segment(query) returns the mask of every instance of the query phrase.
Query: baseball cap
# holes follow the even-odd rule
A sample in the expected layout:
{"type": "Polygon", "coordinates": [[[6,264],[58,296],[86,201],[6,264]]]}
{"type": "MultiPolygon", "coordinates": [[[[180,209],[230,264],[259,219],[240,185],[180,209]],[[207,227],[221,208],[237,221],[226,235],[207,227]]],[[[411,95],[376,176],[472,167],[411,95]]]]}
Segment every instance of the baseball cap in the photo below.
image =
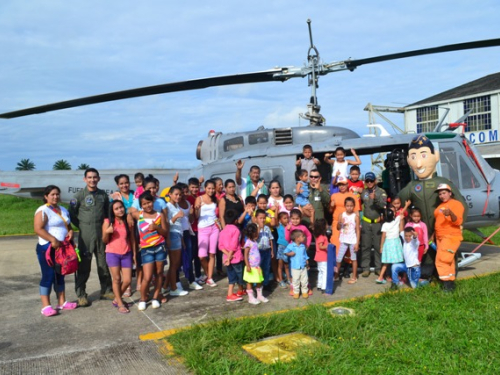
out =
{"type": "Polygon", "coordinates": [[[376,180],[376,176],[375,173],[374,173],[370,171],[365,174],[365,180],[371,180],[375,181],[376,180]]]}
{"type": "Polygon", "coordinates": [[[447,184],[446,183],[442,183],[440,184],[439,184],[436,190],[436,191],[443,190],[449,190],[450,192],[452,191],[451,187],[447,184]]]}
{"type": "Polygon", "coordinates": [[[337,185],[342,184],[347,184],[348,182],[347,178],[343,176],[339,176],[337,179],[337,185]]]}

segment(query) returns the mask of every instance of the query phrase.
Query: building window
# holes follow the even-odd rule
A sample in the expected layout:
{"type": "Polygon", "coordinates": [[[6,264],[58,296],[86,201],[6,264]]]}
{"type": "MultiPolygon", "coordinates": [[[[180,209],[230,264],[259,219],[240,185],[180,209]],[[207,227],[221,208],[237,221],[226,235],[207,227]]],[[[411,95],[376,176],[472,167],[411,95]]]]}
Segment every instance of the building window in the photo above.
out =
{"type": "Polygon", "coordinates": [[[436,126],[438,122],[438,106],[429,106],[427,107],[417,108],[416,117],[417,115],[417,133],[432,132],[436,126]]]}
{"type": "Polygon", "coordinates": [[[471,132],[491,129],[491,111],[490,96],[483,96],[475,98],[464,100],[464,113],[466,113],[470,110],[472,110],[471,114],[467,117],[466,121],[467,125],[464,132],[471,132]]]}

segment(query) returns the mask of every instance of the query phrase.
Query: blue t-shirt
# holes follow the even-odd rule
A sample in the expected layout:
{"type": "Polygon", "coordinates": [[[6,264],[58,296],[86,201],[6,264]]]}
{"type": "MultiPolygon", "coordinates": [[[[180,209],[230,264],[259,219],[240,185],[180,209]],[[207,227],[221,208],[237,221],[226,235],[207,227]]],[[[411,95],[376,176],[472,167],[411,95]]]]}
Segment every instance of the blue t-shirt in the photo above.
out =
{"type": "MultiPolygon", "coordinates": [[[[157,197],[156,197],[153,205],[153,209],[158,212],[162,212],[163,209],[167,208],[167,205],[165,201],[164,200],[157,197]]],[[[134,201],[131,206],[139,211],[143,208],[140,207],[139,200],[140,199],[134,199],[134,201]]]]}
{"type": "Polygon", "coordinates": [[[286,241],[285,232],[285,227],[281,224],[280,224],[277,229],[278,234],[278,238],[277,242],[279,245],[288,246],[289,242],[286,241]]]}
{"type": "Polygon", "coordinates": [[[304,244],[297,245],[295,242],[291,242],[287,247],[284,252],[284,253],[289,256],[290,262],[291,268],[296,270],[306,268],[307,266],[307,262],[308,258],[306,248],[304,244]],[[290,256],[288,254],[292,252],[296,253],[294,256],[290,256]]]}

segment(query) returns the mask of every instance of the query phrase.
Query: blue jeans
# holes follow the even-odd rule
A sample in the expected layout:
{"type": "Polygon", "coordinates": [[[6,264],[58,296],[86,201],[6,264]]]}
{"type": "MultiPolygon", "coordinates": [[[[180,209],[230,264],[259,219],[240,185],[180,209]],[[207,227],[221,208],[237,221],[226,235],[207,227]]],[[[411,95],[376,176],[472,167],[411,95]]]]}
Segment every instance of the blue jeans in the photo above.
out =
{"type": "MultiPolygon", "coordinates": [[[[192,236],[191,236],[189,231],[185,230],[183,233],[184,243],[185,246],[182,249],[182,266],[183,272],[186,278],[188,278],[189,283],[195,282],[195,278],[193,272],[192,240],[192,236]]],[[[179,269],[177,272],[177,279],[179,274],[179,269]]]]}
{"type": "Polygon", "coordinates": [[[263,250],[259,250],[261,258],[260,266],[262,270],[264,278],[263,285],[266,286],[268,285],[270,280],[271,274],[271,248],[263,250]]]}
{"type": "Polygon", "coordinates": [[[46,252],[50,244],[48,243],[44,245],[37,244],[36,251],[41,270],[42,276],[39,286],[40,295],[46,296],[50,295],[51,288],[54,283],[54,291],[57,293],[63,292],[65,289],[65,285],[64,276],[55,273],[54,268],[50,267],[47,263],[46,258],[46,252]]]}
{"type": "Polygon", "coordinates": [[[392,283],[396,284],[399,282],[398,277],[398,273],[407,273],[408,279],[412,288],[416,288],[418,286],[421,273],[420,266],[408,267],[403,263],[397,263],[392,265],[392,283]]]}

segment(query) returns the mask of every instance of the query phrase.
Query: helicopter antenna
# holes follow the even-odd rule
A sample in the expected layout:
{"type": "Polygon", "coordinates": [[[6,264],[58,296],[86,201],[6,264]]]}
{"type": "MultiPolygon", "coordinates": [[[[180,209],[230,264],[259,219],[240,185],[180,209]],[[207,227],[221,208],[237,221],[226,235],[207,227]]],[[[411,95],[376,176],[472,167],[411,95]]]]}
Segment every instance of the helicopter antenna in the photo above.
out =
{"type": "Polygon", "coordinates": [[[310,41],[310,46],[308,52],[308,68],[311,70],[308,74],[308,85],[312,87],[311,91],[312,90],[309,104],[307,106],[309,111],[305,114],[300,114],[301,117],[309,121],[309,126],[323,126],[325,121],[324,117],[319,113],[321,108],[318,104],[316,90],[318,87],[318,80],[319,76],[317,73],[319,69],[319,62],[320,58],[318,49],[314,45],[313,41],[311,25],[311,21],[309,18],[307,21],[309,33],[310,41]]]}

